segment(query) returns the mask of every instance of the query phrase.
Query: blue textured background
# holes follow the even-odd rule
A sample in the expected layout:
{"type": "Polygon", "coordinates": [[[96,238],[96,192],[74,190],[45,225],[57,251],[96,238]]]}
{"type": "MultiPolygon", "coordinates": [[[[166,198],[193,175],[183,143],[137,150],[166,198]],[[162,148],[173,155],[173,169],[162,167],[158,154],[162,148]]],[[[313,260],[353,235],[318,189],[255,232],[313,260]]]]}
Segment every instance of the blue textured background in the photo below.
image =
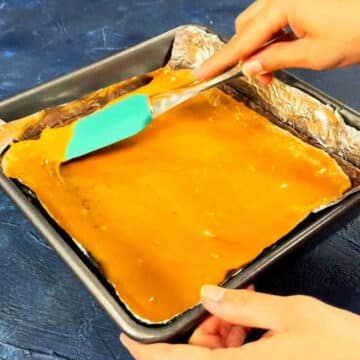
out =
{"type": "MultiPolygon", "coordinates": [[[[251,1],[168,0],[91,0],[0,0],[0,98],[4,98],[71,71],[181,24],[188,23],[198,23],[212,26],[224,35],[231,36],[234,18],[251,1]]],[[[74,359],[79,360],[130,359],[118,341],[118,329],[54,252],[40,237],[9,200],[0,191],[0,359],[74,359]]],[[[257,284],[259,289],[279,294],[304,293],[316,296],[328,302],[360,313],[360,218],[356,209],[315,239],[310,245],[288,257],[260,279],[257,284]]],[[[301,76],[317,86],[355,108],[360,109],[360,86],[359,67],[345,70],[320,73],[297,71],[301,76]]]]}

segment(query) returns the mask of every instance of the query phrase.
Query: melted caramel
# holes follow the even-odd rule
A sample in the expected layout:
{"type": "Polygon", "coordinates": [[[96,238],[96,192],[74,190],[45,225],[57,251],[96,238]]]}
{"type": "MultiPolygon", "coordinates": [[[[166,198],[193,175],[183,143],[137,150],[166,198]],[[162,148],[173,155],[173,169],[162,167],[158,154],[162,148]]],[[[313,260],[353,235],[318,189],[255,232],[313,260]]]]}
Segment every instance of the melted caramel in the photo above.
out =
{"type": "MultiPolygon", "coordinates": [[[[170,318],[197,303],[201,285],[207,283],[219,284],[227,272],[251,261],[266,247],[272,244],[290,231],[314,209],[339,197],[350,185],[349,180],[333,159],[320,150],[306,144],[261,116],[217,89],[213,89],[190,100],[158,118],[140,134],[128,140],[76,161],[63,165],[57,170],[72,132],[72,126],[44,130],[40,140],[19,142],[11,147],[2,161],[6,175],[19,179],[33,190],[53,218],[96,259],[106,277],[132,311],[143,318],[156,322],[170,318]]],[[[157,72],[153,81],[135,92],[150,94],[176,87],[189,80],[189,73],[185,71],[172,71],[166,68],[157,72]]]]}

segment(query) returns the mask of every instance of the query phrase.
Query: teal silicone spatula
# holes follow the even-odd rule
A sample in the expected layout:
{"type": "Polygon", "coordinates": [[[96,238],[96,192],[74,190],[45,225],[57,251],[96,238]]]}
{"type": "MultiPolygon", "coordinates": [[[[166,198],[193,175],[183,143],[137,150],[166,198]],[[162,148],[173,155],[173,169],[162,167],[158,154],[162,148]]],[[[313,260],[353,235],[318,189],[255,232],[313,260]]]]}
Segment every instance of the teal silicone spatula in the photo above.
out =
{"type": "Polygon", "coordinates": [[[218,76],[206,82],[193,82],[186,86],[171,91],[165,92],[151,96],[141,95],[132,95],[117,103],[81,119],[74,126],[73,134],[66,151],[64,161],[68,161],[90,153],[135,135],[140,132],[156,117],[177,105],[202,92],[234,78],[243,75],[240,63],[234,67],[218,76]]]}

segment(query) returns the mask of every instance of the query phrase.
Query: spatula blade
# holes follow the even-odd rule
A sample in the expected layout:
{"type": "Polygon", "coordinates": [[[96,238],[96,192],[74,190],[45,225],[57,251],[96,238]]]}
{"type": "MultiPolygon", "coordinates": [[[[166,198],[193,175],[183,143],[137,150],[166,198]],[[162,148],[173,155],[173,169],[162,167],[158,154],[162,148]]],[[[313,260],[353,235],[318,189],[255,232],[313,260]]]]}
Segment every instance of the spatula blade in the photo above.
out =
{"type": "Polygon", "coordinates": [[[144,129],[153,118],[152,112],[149,103],[149,98],[145,95],[132,95],[117,103],[90,115],[78,121],[74,126],[73,135],[68,145],[65,157],[65,161],[71,160],[108,146],[135,135],[144,129]]]}

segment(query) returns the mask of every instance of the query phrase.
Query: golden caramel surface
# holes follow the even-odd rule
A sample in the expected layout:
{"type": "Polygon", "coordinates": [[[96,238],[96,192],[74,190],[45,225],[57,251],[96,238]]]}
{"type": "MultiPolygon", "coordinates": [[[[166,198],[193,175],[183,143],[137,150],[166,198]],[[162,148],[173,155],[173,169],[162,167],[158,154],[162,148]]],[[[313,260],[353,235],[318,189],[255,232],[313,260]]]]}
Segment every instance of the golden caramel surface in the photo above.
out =
{"type": "MultiPolygon", "coordinates": [[[[3,167],[7,176],[19,179],[33,190],[53,218],[96,259],[109,282],[113,284],[121,298],[136,315],[154,322],[166,320],[198,303],[200,286],[207,283],[218,284],[223,280],[228,270],[238,268],[252,260],[266,247],[272,244],[290,231],[314,209],[338,198],[350,185],[349,180],[334,160],[322,151],[303,142],[217,89],[213,89],[181,105],[158,118],[139,135],[86,157],[58,167],[72,132],[72,125],[44,131],[40,140],[23,141],[13,145],[3,158],[3,167]]],[[[149,94],[181,85],[189,79],[188,71],[174,71],[166,68],[157,72],[153,81],[135,92],[149,94]]]]}

